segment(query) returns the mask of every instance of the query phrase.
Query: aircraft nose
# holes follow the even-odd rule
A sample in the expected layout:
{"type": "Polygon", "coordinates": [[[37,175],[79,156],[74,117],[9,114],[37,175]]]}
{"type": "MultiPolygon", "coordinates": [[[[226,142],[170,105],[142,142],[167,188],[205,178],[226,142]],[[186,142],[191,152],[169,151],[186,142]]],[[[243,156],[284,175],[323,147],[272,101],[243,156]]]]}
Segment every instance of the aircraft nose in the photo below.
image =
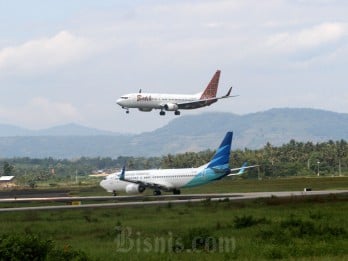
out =
{"type": "Polygon", "coordinates": [[[126,100],[121,98],[120,98],[115,102],[122,107],[126,106],[126,100]]]}
{"type": "Polygon", "coordinates": [[[106,187],[107,181],[106,180],[102,180],[100,183],[100,186],[106,190],[107,190],[107,185],[106,187]]]}

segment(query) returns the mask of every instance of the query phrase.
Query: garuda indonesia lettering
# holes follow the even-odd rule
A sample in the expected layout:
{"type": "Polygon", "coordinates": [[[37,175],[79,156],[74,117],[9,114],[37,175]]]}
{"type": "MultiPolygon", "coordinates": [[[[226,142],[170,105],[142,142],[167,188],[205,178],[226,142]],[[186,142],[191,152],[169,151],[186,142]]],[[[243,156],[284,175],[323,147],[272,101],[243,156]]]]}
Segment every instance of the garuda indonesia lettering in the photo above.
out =
{"type": "Polygon", "coordinates": [[[204,91],[199,93],[190,95],[180,94],[171,94],[149,93],[142,93],[140,89],[139,93],[134,93],[123,95],[118,99],[116,103],[126,110],[126,113],[129,113],[129,109],[133,108],[137,108],[141,111],[146,112],[152,111],[154,109],[160,109],[160,115],[165,115],[165,111],[174,111],[175,115],[181,115],[179,110],[184,109],[195,109],[211,105],[221,99],[232,97],[236,97],[231,95],[232,86],[228,91],[226,95],[220,97],[216,97],[219,82],[220,74],[220,70],[217,70],[210,82],[204,91]]]}
{"type": "Polygon", "coordinates": [[[162,191],[169,192],[173,192],[173,194],[180,194],[180,189],[203,185],[223,178],[227,176],[242,174],[246,168],[251,168],[256,166],[246,166],[245,162],[242,167],[230,169],[229,162],[233,132],[227,132],[221,144],[210,162],[197,168],[167,169],[142,170],[130,171],[126,171],[124,166],[121,172],[111,174],[99,183],[102,187],[109,192],[113,192],[115,196],[117,192],[124,191],[127,193],[140,193],[144,192],[146,188],[153,189],[154,195],[160,195],[162,191]]]}

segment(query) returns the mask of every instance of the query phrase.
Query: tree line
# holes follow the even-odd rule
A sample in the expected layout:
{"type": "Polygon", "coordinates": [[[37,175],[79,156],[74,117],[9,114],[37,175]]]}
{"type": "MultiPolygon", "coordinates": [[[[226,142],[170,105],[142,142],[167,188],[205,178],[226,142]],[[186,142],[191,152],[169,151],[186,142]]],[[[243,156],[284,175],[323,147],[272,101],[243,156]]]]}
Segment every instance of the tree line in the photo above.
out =
{"type": "MultiPolygon", "coordinates": [[[[269,177],[307,175],[336,175],[348,173],[348,144],[345,140],[316,143],[310,142],[299,142],[292,139],[289,143],[276,147],[268,143],[261,149],[253,150],[245,148],[245,149],[232,150],[230,162],[231,167],[237,167],[242,165],[246,161],[251,165],[257,164],[260,167],[249,170],[247,177],[251,178],[260,176],[269,177]]],[[[39,180],[44,180],[52,177],[61,178],[71,177],[76,175],[85,176],[99,170],[110,172],[120,169],[125,164],[128,170],[137,169],[166,168],[176,168],[197,167],[206,163],[212,158],[214,151],[207,150],[198,153],[190,152],[174,155],[170,154],[160,157],[129,157],[121,156],[115,159],[108,157],[101,157],[93,158],[83,157],[76,159],[54,159],[50,157],[42,159],[35,159],[26,157],[20,158],[3,159],[0,163],[0,169],[1,175],[28,176],[32,176],[39,180]]]]}

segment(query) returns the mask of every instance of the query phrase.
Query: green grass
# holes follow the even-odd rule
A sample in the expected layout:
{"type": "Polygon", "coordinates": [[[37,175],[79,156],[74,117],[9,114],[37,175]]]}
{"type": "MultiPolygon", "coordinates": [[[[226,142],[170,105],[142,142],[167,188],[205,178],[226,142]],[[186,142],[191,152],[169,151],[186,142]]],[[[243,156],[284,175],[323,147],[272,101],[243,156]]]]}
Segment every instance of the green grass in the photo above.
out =
{"type": "Polygon", "coordinates": [[[348,210],[348,195],[331,196],[324,197],[300,198],[279,198],[261,199],[243,202],[226,201],[220,202],[207,201],[199,204],[172,205],[131,208],[125,208],[52,211],[45,211],[10,213],[2,213],[0,217],[0,230],[2,234],[9,233],[15,234],[32,233],[51,239],[61,247],[71,246],[77,250],[82,250],[93,259],[102,260],[221,260],[263,260],[282,258],[288,259],[292,258],[301,259],[343,260],[348,258],[348,221],[346,217],[348,210]],[[122,252],[118,240],[123,236],[126,242],[135,244],[128,251],[122,252]],[[172,247],[175,243],[183,250],[177,253],[172,251],[172,247]],[[202,249],[195,240],[202,241],[207,247],[202,249]],[[219,239],[226,245],[218,245],[219,239]],[[196,248],[191,248],[194,241],[196,248]]]}
{"type": "MultiPolygon", "coordinates": [[[[328,196],[300,197],[260,199],[249,201],[229,201],[215,202],[207,201],[197,204],[154,206],[102,209],[83,209],[51,211],[32,211],[0,214],[0,234],[20,234],[31,233],[52,240],[63,249],[70,245],[74,250],[81,250],[94,260],[229,260],[258,260],[281,259],[312,260],[341,260],[348,259],[348,221],[346,217],[348,212],[348,195],[330,195],[328,196]],[[129,250],[122,252],[119,243],[122,235],[126,242],[135,244],[129,250]],[[182,251],[173,252],[173,246],[182,251]],[[200,248],[200,242],[207,248],[200,248]],[[125,236],[131,231],[132,235],[125,236]],[[196,246],[193,250],[192,243],[196,246]]],[[[262,180],[226,179],[196,188],[182,190],[183,194],[198,193],[213,193],[271,191],[290,191],[301,190],[305,187],[310,187],[314,190],[348,189],[348,177],[317,177],[303,178],[266,179],[262,180]]],[[[95,184],[89,187],[84,186],[69,188],[70,195],[111,195],[95,184]]],[[[4,202],[3,207],[15,207],[4,202]]],[[[32,205],[28,203],[18,204],[18,206],[32,205]]],[[[145,194],[151,194],[150,190],[145,194]]]]}

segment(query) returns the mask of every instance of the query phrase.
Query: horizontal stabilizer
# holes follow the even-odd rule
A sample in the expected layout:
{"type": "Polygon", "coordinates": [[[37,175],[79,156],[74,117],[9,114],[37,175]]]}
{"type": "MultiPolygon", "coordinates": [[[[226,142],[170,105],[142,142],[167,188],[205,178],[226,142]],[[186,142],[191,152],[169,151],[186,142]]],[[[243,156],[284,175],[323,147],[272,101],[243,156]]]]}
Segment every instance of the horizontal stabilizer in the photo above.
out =
{"type": "Polygon", "coordinates": [[[247,166],[247,162],[244,162],[242,166],[239,168],[234,168],[230,170],[232,172],[227,176],[233,176],[242,175],[245,171],[247,169],[252,168],[260,166],[258,165],[247,166]],[[233,173],[233,171],[238,171],[237,173],[233,173]]]}

